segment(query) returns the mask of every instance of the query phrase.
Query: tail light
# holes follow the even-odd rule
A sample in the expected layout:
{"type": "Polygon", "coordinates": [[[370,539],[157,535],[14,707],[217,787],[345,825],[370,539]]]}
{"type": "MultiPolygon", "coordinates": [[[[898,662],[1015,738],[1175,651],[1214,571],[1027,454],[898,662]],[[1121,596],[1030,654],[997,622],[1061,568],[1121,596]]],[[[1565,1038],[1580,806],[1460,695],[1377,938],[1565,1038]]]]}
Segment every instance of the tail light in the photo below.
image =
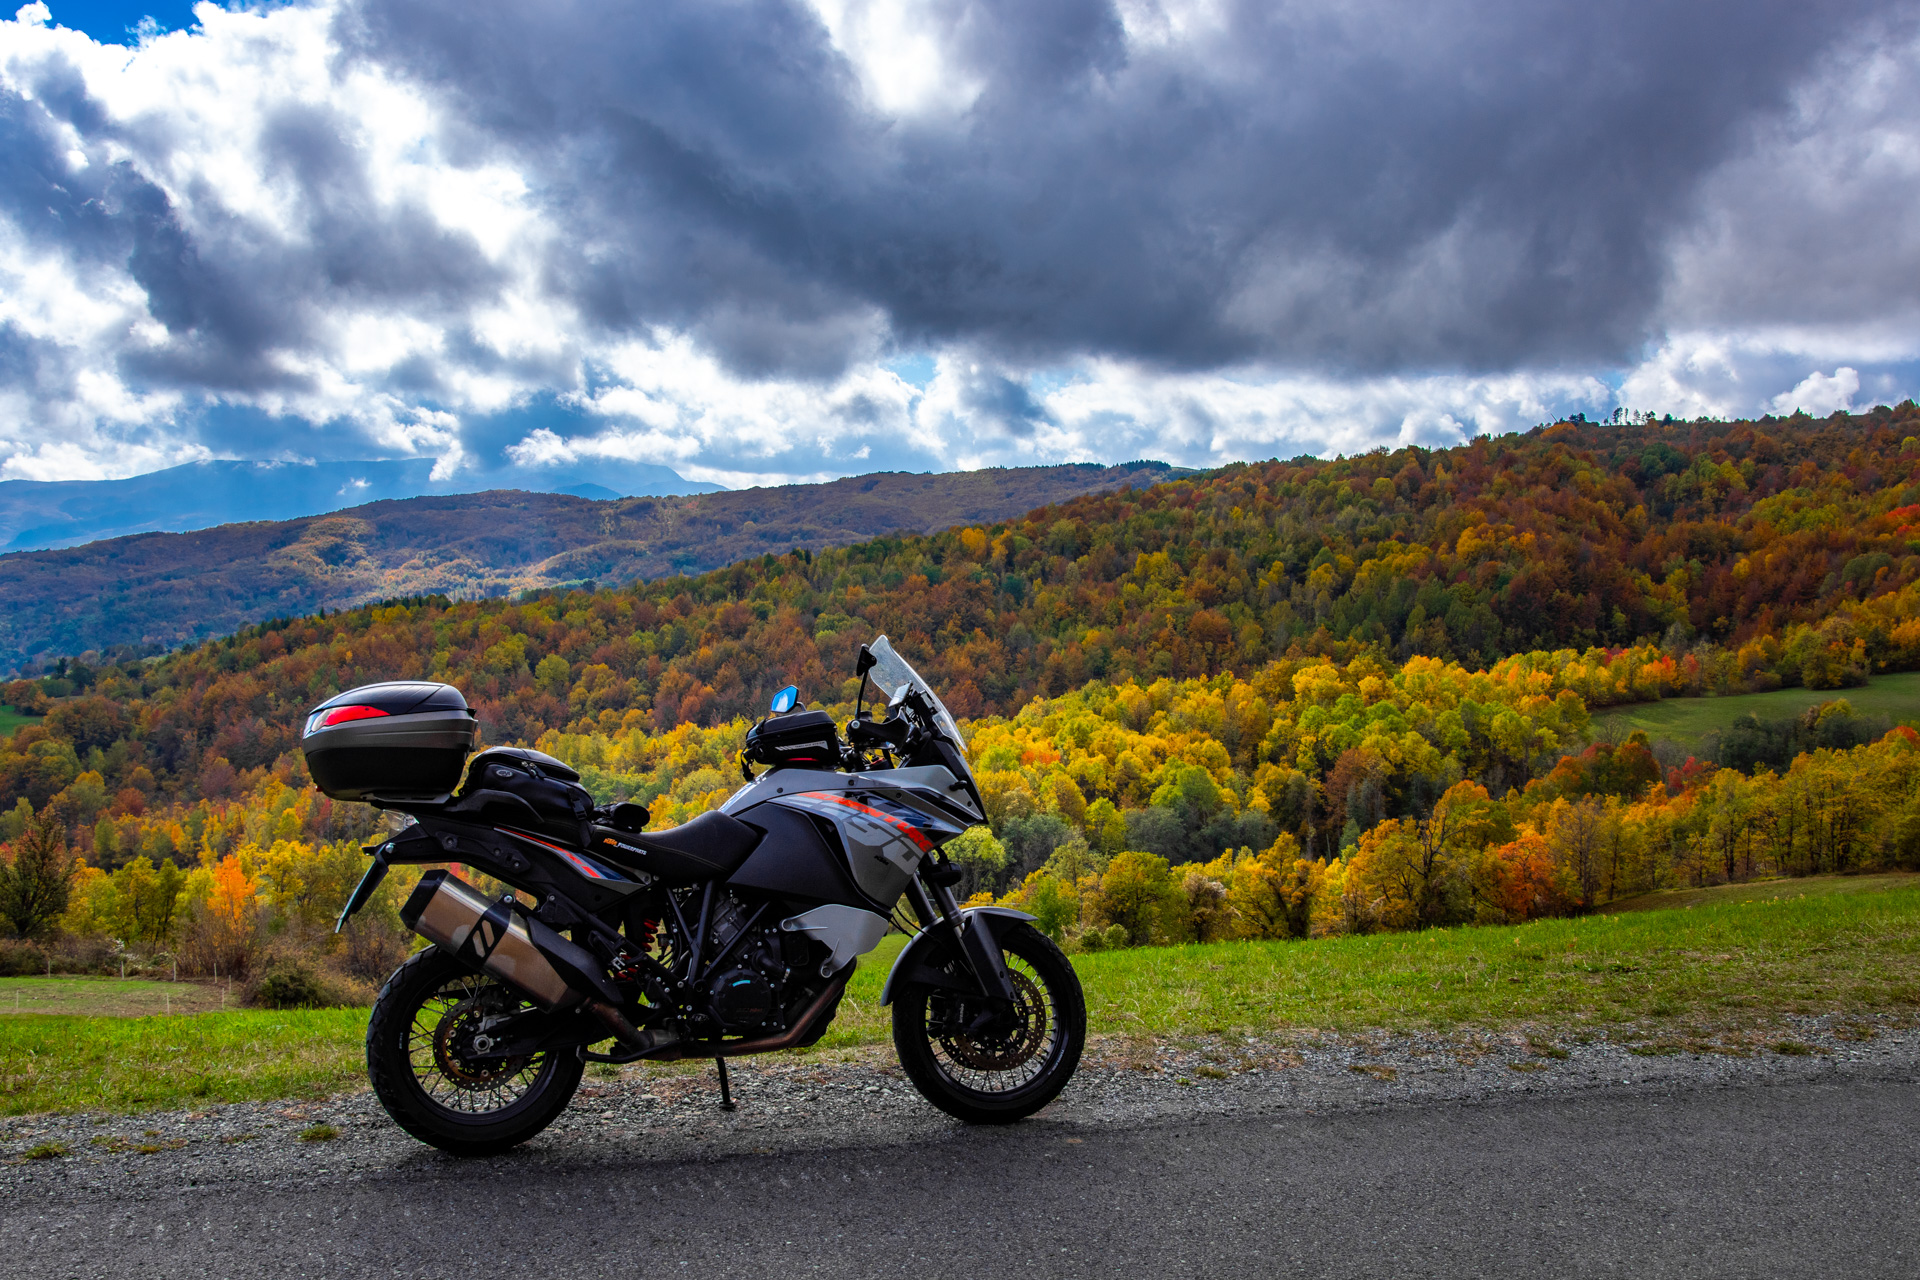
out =
{"type": "Polygon", "coordinates": [[[359,720],[387,717],[390,713],[375,707],[362,705],[351,705],[326,709],[310,716],[305,731],[308,735],[319,729],[359,720]]]}

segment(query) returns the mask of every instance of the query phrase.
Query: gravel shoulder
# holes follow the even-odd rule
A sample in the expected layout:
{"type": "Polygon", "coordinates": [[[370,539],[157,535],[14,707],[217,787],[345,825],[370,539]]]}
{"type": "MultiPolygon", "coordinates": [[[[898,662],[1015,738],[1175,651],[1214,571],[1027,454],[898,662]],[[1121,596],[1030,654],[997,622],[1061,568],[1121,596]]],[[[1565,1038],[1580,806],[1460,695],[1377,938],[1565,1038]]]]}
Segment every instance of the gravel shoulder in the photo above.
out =
{"type": "MultiPolygon", "coordinates": [[[[1685,1091],[1771,1084],[1920,1081],[1920,1033],[1907,1018],[1787,1018],[1767,1032],[1620,1028],[1581,1042],[1565,1032],[1197,1038],[1171,1043],[1095,1040],[1075,1081],[1038,1119],[1091,1132],[1200,1118],[1302,1116],[1518,1099],[1685,1091]]],[[[130,1116],[31,1116],[0,1119],[0,1193],[17,1208],[56,1201],[65,1205],[239,1185],[293,1189],[395,1177],[445,1177],[474,1168],[411,1141],[389,1121],[370,1092],[319,1100],[239,1104],[130,1116]]],[[[886,1051],[869,1049],[822,1056],[749,1059],[732,1065],[737,1112],[721,1112],[712,1064],[623,1069],[616,1075],[590,1073],[569,1111],[551,1129],[504,1161],[572,1169],[951,1141],[965,1130],[920,1099],[886,1051]]]]}

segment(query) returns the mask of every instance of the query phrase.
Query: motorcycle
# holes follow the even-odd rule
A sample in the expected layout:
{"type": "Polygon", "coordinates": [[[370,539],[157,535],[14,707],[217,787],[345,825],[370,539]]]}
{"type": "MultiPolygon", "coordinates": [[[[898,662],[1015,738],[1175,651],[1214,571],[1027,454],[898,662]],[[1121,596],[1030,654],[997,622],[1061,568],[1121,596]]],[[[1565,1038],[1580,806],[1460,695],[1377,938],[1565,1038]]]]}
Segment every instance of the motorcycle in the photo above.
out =
{"type": "Polygon", "coordinates": [[[631,802],[597,807],[571,767],[530,748],[492,748],[471,756],[478,721],[457,689],[427,681],[369,685],[337,695],[308,715],[301,741],[315,785],[333,798],[362,801],[398,815],[399,831],[367,851],[373,860],[338,918],[343,930],[395,865],[431,864],[399,913],[404,925],[434,944],[402,963],[377,994],[366,1035],[369,1079],[386,1112],[413,1137],[453,1154],[490,1155],[529,1140],[565,1110],[589,1063],[715,1059],[723,1108],[732,1110],[728,1058],[808,1047],[826,1033],[857,963],[895,927],[908,934],[881,990],[901,1067],[927,1101],[968,1124],[1008,1123],[1030,1116],[1056,1097],[1075,1072],[1085,1041],[1085,1000],[1071,963],[1026,913],[999,906],[959,907],[952,889],[962,878],[942,847],[986,815],[959,726],[931,688],[881,635],[858,653],[856,712],[843,728],[784,687],[739,754],[745,784],[718,808],[671,829],[647,831],[648,811],[631,802]],[[883,719],[865,705],[870,679],[888,698],[883,719]],[[482,889],[445,865],[469,867],[505,889],[482,889]]]}

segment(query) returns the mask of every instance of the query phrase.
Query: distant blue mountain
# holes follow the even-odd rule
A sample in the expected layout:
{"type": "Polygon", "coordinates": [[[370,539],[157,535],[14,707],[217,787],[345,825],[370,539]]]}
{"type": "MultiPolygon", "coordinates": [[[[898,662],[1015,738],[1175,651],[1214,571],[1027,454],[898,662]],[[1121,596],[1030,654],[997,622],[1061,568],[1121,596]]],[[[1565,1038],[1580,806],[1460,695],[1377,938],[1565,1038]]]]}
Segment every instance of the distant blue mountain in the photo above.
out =
{"type": "Polygon", "coordinates": [[[508,489],[572,494],[597,500],[636,496],[684,495],[720,491],[722,486],[689,481],[665,466],[625,462],[582,464],[556,468],[506,468],[483,474],[464,473],[452,481],[431,481],[432,459],[317,463],[232,461],[199,462],[120,480],[44,482],[0,481],[0,550],[17,551],[75,546],[91,541],[142,532],[182,532],[242,521],[283,520],[333,511],[378,500],[508,489]]]}
{"type": "Polygon", "coordinates": [[[615,500],[625,496],[634,496],[619,493],[600,484],[584,483],[567,486],[554,491],[597,501],[615,500]]]}

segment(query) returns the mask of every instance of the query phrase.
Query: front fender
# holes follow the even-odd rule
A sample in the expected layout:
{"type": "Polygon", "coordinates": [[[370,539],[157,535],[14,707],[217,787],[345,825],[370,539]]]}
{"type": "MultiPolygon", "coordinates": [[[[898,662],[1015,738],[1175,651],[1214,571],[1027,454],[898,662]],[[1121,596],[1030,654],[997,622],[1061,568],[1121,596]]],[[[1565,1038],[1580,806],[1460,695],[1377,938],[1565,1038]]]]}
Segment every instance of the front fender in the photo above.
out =
{"type": "MultiPolygon", "coordinates": [[[[953,958],[951,941],[945,929],[928,928],[915,935],[899,953],[884,985],[880,1000],[882,1007],[890,1004],[898,987],[916,985],[951,989],[954,985],[942,970],[953,958]]],[[[1035,920],[1033,915],[1010,908],[995,906],[980,906],[961,909],[962,920],[977,916],[996,940],[1018,924],[1035,920]]]]}

